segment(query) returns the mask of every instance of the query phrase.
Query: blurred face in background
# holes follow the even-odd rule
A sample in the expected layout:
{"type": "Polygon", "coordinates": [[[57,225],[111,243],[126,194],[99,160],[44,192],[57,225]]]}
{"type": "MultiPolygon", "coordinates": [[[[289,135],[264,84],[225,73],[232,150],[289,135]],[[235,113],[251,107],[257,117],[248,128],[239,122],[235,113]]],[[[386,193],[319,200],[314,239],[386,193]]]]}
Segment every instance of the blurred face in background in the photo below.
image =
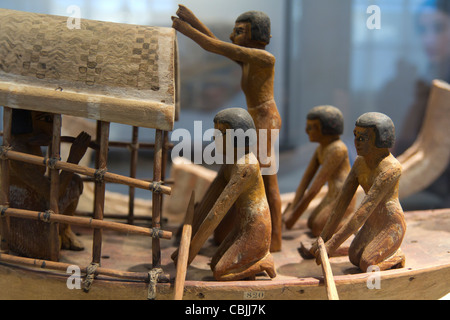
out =
{"type": "Polygon", "coordinates": [[[426,7],[421,13],[418,20],[420,37],[427,56],[431,63],[440,63],[444,62],[448,59],[450,59],[450,15],[431,7],[426,7]]]}

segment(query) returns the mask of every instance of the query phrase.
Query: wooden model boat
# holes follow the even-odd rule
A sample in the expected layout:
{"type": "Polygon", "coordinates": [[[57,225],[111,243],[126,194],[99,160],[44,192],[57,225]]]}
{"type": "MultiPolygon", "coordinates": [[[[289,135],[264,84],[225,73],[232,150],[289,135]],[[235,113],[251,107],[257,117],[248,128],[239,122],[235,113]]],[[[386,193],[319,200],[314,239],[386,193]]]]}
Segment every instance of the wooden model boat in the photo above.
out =
{"type": "MultiPolygon", "coordinates": [[[[119,234],[115,232],[104,232],[102,267],[88,294],[78,289],[69,290],[66,283],[72,274],[66,272],[68,267],[73,264],[79,264],[83,272],[90,262],[90,252],[76,253],[64,251],[59,271],[50,270],[52,264],[34,260],[2,255],[0,265],[0,299],[147,299],[152,285],[149,280],[151,252],[151,245],[146,237],[119,234]],[[110,269],[128,271],[112,273],[110,269]]],[[[362,273],[348,261],[347,256],[330,258],[339,299],[408,299],[438,299],[448,294],[450,286],[450,210],[437,211],[407,212],[408,231],[402,247],[407,259],[405,268],[386,271],[379,273],[362,273]]],[[[312,260],[304,260],[297,251],[301,241],[310,240],[306,229],[300,228],[284,233],[283,240],[283,251],[274,255],[278,276],[271,280],[265,273],[257,277],[256,281],[222,282],[214,281],[208,263],[214,248],[212,244],[205,248],[188,269],[183,298],[187,300],[252,300],[327,299],[321,268],[312,260]]],[[[174,299],[174,286],[173,281],[176,271],[170,256],[177,247],[165,241],[162,250],[162,269],[170,275],[171,282],[156,284],[156,299],[174,299]]],[[[90,232],[86,229],[79,229],[82,238],[86,243],[91,241],[90,232]]]]}
{"type": "MultiPolygon", "coordinates": [[[[173,299],[181,282],[182,298],[204,300],[327,299],[322,272],[313,260],[303,259],[298,251],[300,244],[313,241],[305,227],[305,221],[301,220],[294,229],[283,233],[283,252],[273,253],[278,276],[272,280],[264,273],[257,276],[255,281],[220,282],[214,281],[208,263],[216,246],[211,242],[205,246],[184,274],[177,269],[170,256],[179,246],[174,236],[180,228],[179,217],[174,219],[162,212],[162,198],[173,190],[165,181],[165,158],[168,150],[167,135],[177,117],[177,71],[176,38],[173,29],[141,27],[84,20],[82,26],[83,37],[73,38],[65,25],[67,18],[0,10],[1,43],[0,54],[7,62],[8,68],[0,70],[0,105],[4,105],[4,128],[1,164],[2,174],[0,199],[1,211],[1,235],[8,234],[8,217],[44,220],[57,228],[58,223],[70,223],[87,249],[81,252],[57,251],[53,262],[20,257],[9,251],[7,243],[3,240],[0,255],[0,299],[173,299]],[[9,183],[7,179],[10,159],[49,167],[49,171],[66,170],[94,178],[94,217],[68,217],[57,214],[58,208],[49,208],[48,215],[9,207],[9,183]],[[48,159],[32,157],[9,149],[12,108],[44,111],[54,113],[53,159],[57,159],[61,141],[72,141],[61,136],[61,115],[97,120],[96,170],[79,165],[71,165],[59,160],[49,165],[48,159]],[[153,181],[139,180],[134,176],[136,161],[132,161],[130,178],[105,171],[108,147],[115,143],[109,141],[109,122],[156,129],[154,160],[153,181]],[[133,188],[144,188],[153,194],[146,217],[136,216],[132,206],[126,218],[129,223],[135,220],[151,220],[151,225],[137,226],[120,222],[122,217],[116,216],[106,220],[105,186],[106,182],[121,183],[133,188]],[[164,54],[144,55],[135,45],[157,43],[153,51],[164,50],[164,54]],[[140,72],[145,72],[142,59],[154,73],[151,83],[140,82],[140,72]],[[28,31],[33,28],[43,36],[31,38],[28,31]],[[108,51],[109,62],[98,58],[104,50],[108,51]],[[112,32],[118,37],[112,40],[104,35],[112,32]],[[123,52],[110,49],[127,47],[129,51],[123,52]],[[168,223],[162,223],[161,214],[168,219],[168,223]],[[74,45],[85,53],[72,50],[74,45]],[[125,82],[121,74],[128,74],[125,82]]],[[[450,210],[406,212],[408,230],[402,248],[406,256],[406,268],[363,274],[343,256],[330,258],[337,290],[341,299],[439,299],[450,291],[450,210]]],[[[130,148],[136,158],[138,141],[135,133],[130,148]]],[[[131,192],[130,204],[135,197],[131,192]]]]}

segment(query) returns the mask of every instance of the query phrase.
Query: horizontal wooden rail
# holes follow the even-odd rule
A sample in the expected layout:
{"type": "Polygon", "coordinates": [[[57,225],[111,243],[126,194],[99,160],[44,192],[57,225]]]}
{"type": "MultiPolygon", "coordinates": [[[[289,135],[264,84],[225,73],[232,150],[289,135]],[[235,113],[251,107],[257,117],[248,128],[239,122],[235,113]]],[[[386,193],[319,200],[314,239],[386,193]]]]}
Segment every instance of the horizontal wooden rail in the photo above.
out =
{"type": "MultiPolygon", "coordinates": [[[[164,185],[174,185],[175,183],[176,182],[172,179],[167,179],[161,182],[164,185]]],[[[86,182],[94,182],[95,180],[95,178],[91,177],[85,177],[81,179],[83,180],[81,181],[86,182]]],[[[143,178],[139,178],[139,180],[150,183],[153,183],[153,180],[151,179],[143,178]]],[[[114,184],[113,182],[112,184],[114,184]]]]}
{"type": "Polygon", "coordinates": [[[168,240],[172,239],[172,232],[160,230],[161,229],[152,228],[152,229],[113,222],[88,218],[69,216],[59,214],[55,214],[49,211],[45,212],[39,212],[12,208],[0,207],[2,216],[6,216],[13,217],[36,220],[51,223],[50,222],[67,224],[96,229],[107,229],[122,232],[164,239],[168,240]]]}
{"type": "MultiPolygon", "coordinates": [[[[128,214],[112,213],[104,213],[104,218],[107,219],[124,220],[129,218],[128,214]]],[[[74,215],[76,216],[83,217],[93,217],[93,213],[92,212],[82,211],[76,211],[74,215]]],[[[145,222],[152,221],[152,218],[153,217],[149,216],[138,215],[133,218],[137,221],[141,221],[145,222]]],[[[167,218],[162,219],[163,222],[165,223],[169,222],[167,218]]],[[[151,207],[149,207],[149,210],[151,210],[151,207]]]]}
{"type": "MultiPolygon", "coordinates": [[[[0,253],[0,262],[6,263],[15,264],[49,270],[62,271],[66,273],[73,264],[64,263],[28,258],[21,257],[0,253]]],[[[100,275],[122,279],[132,280],[137,281],[142,281],[149,282],[149,277],[148,273],[127,272],[104,268],[99,266],[96,270],[96,275],[100,275]]],[[[80,272],[86,275],[87,271],[87,267],[80,268],[80,272]]]]}
{"type": "MultiPolygon", "coordinates": [[[[116,141],[110,141],[109,144],[110,147],[124,148],[128,148],[133,147],[133,143],[116,141]]],[[[135,143],[136,149],[153,149],[155,148],[155,144],[153,143],[137,143],[136,145],[135,143]]],[[[174,144],[169,143],[165,145],[167,148],[172,149],[174,146],[174,144]]]]}
{"type": "MultiPolygon", "coordinates": [[[[109,141],[109,147],[122,148],[130,148],[132,149],[133,147],[137,149],[154,149],[156,144],[152,143],[143,143],[137,142],[139,143],[134,144],[130,142],[114,141],[109,141]]],[[[72,143],[74,142],[76,138],[74,137],[66,136],[62,136],[61,138],[61,142],[64,143],[72,143]]],[[[95,150],[99,150],[99,145],[95,142],[91,142],[89,146],[90,148],[95,150]]],[[[166,148],[171,149],[175,146],[171,143],[167,143],[169,144],[166,144],[166,148]]],[[[0,131],[0,136],[2,136],[2,134],[0,131]]]]}
{"type": "Polygon", "coordinates": [[[9,150],[5,150],[2,148],[4,156],[11,160],[19,161],[41,166],[45,166],[60,170],[68,171],[74,173],[95,178],[96,179],[104,179],[105,182],[116,183],[151,191],[157,193],[162,193],[167,195],[171,195],[171,187],[163,186],[161,183],[147,182],[141,180],[107,172],[100,172],[94,169],[78,165],[60,161],[54,161],[54,159],[50,159],[9,150]]]}

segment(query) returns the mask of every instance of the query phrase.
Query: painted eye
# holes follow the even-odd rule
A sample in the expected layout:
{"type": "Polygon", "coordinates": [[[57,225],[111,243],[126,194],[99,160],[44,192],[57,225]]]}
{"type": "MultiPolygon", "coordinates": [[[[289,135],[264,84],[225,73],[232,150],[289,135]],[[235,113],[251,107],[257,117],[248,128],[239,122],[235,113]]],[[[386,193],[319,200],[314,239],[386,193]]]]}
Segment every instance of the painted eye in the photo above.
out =
{"type": "Polygon", "coordinates": [[[52,123],[53,121],[53,117],[50,115],[43,115],[37,118],[40,122],[41,121],[49,123],[52,123]]]}
{"type": "Polygon", "coordinates": [[[355,134],[355,141],[361,142],[365,142],[369,140],[368,137],[362,137],[364,136],[357,137],[355,134]]]}

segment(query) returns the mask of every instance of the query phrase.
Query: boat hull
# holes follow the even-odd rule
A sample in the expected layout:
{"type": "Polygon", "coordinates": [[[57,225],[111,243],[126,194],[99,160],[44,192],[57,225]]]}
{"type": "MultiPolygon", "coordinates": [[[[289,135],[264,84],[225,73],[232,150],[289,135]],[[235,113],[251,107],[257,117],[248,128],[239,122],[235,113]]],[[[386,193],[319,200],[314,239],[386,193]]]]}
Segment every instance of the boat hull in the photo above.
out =
{"type": "MultiPolygon", "coordinates": [[[[149,283],[139,282],[102,279],[96,279],[90,292],[86,293],[78,289],[70,290],[67,286],[68,275],[58,274],[5,264],[0,264],[0,299],[6,300],[145,300],[148,296],[149,283]]],[[[345,300],[432,300],[439,299],[449,293],[450,264],[415,270],[401,269],[381,272],[379,288],[375,288],[375,274],[360,274],[348,276],[336,276],[335,280],[340,299],[345,300]]],[[[187,281],[183,299],[188,300],[327,300],[323,279],[319,278],[301,278],[296,280],[274,281],[205,282],[199,281],[187,281]]],[[[169,300],[173,298],[173,284],[157,284],[157,300],[169,300]]]]}
{"type": "MultiPolygon", "coordinates": [[[[450,209],[445,210],[413,212],[406,213],[408,229],[401,248],[407,258],[405,268],[377,272],[363,273],[356,267],[351,264],[347,256],[329,257],[340,300],[430,300],[439,299],[450,293],[450,209]]],[[[103,251],[112,257],[104,256],[101,267],[139,273],[139,280],[121,280],[102,275],[96,277],[88,294],[80,289],[69,289],[68,284],[74,284],[74,274],[63,271],[51,271],[42,268],[40,263],[33,266],[14,263],[0,255],[0,299],[81,300],[144,300],[148,298],[149,282],[144,280],[151,268],[148,264],[151,254],[151,245],[148,239],[132,235],[124,236],[118,233],[109,233],[105,231],[103,251]]],[[[297,251],[301,243],[307,246],[313,241],[306,229],[301,226],[295,230],[285,231],[283,235],[283,250],[273,254],[278,277],[271,279],[264,273],[257,276],[255,281],[218,282],[213,279],[209,264],[211,256],[217,248],[211,242],[204,247],[188,269],[183,298],[187,300],[326,300],[327,296],[321,269],[313,260],[303,259],[297,251]]],[[[164,273],[169,275],[171,281],[167,283],[157,283],[156,288],[156,300],[173,300],[175,268],[170,256],[175,249],[175,243],[169,243],[162,251],[162,266],[164,273]]],[[[90,250],[86,248],[85,252],[64,252],[63,262],[69,265],[76,261],[84,266],[89,265],[91,257],[90,250]]],[[[91,241],[92,235],[88,231],[79,230],[81,240],[91,241]]]]}

